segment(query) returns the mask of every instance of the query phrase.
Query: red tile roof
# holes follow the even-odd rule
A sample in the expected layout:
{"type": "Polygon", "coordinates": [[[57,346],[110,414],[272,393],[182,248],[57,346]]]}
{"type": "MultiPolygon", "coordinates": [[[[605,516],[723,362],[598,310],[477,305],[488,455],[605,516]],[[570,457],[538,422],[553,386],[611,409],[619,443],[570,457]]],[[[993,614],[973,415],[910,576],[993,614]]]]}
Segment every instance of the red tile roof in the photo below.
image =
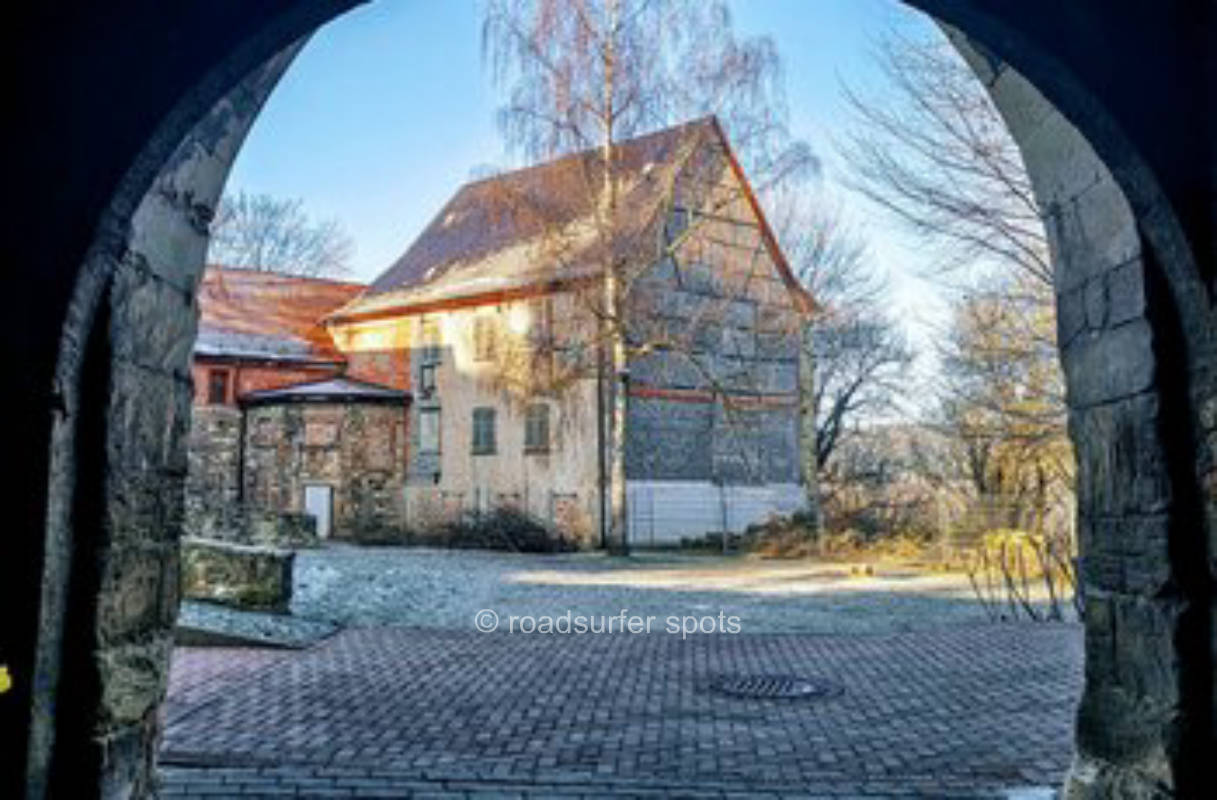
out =
{"type": "Polygon", "coordinates": [[[364,284],[285,275],[276,273],[212,266],[206,269],[199,290],[199,339],[195,352],[202,355],[259,356],[273,359],[277,355],[295,360],[319,360],[340,361],[344,359],[320,321],[325,315],[353,299],[367,288],[364,284]]]}

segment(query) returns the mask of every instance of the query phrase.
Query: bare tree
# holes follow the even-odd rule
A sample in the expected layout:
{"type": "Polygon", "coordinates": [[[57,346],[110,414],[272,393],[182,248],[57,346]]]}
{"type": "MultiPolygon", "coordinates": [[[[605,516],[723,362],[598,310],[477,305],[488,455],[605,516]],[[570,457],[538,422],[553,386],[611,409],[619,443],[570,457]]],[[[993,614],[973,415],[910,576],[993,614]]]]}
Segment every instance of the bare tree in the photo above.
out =
{"type": "Polygon", "coordinates": [[[952,318],[939,344],[939,401],[929,426],[951,444],[934,452],[952,463],[927,465],[945,491],[968,491],[970,510],[960,524],[976,540],[987,530],[1025,529],[1042,536],[1049,519],[1067,527],[1073,489],[1073,457],[1066,434],[1063,380],[1057,356],[1052,267],[1042,217],[1018,148],[987,92],[947,39],[915,40],[893,32],[877,45],[877,61],[890,91],[880,98],[846,88],[844,93],[859,123],[843,147],[852,187],[901,221],[941,257],[937,279],[962,292],[952,301],[952,318]]]}
{"type": "Polygon", "coordinates": [[[849,427],[893,411],[914,356],[899,327],[884,309],[889,289],[887,277],[877,269],[860,237],[844,225],[840,210],[784,192],[776,219],[785,251],[798,276],[821,308],[808,322],[803,337],[807,384],[802,388],[803,416],[815,422],[804,426],[804,469],[823,470],[849,427]]]}
{"type": "Polygon", "coordinates": [[[959,444],[962,471],[987,509],[983,526],[1041,529],[1052,512],[1068,506],[1073,487],[1073,457],[1065,432],[1066,417],[1061,374],[1053,345],[1042,331],[1053,324],[1050,303],[1028,295],[1025,290],[1014,289],[968,297],[956,304],[953,322],[942,346],[942,399],[937,416],[937,426],[959,444]]]}
{"type": "Polygon", "coordinates": [[[927,244],[937,247],[945,269],[970,269],[984,262],[1019,271],[1040,283],[1052,285],[1052,273],[1042,216],[1017,146],[994,103],[968,66],[945,38],[914,40],[894,31],[877,43],[876,62],[890,91],[883,96],[867,96],[846,85],[842,91],[858,122],[841,148],[849,169],[848,185],[901,220],[927,244]]]}
{"type": "Polygon", "coordinates": [[[770,38],[736,39],[725,2],[695,0],[490,0],[485,8],[483,50],[507,96],[498,116],[506,140],[534,160],[574,154],[576,168],[561,172],[562,184],[530,198],[508,198],[512,214],[530,216],[546,242],[544,258],[582,280],[582,299],[595,318],[595,350],[607,376],[607,480],[609,489],[609,549],[619,554],[628,551],[625,458],[628,384],[631,359],[678,349],[700,319],[669,320],[647,312],[648,297],[634,291],[653,266],[694,243],[687,212],[680,231],[668,225],[674,211],[694,212],[711,227],[722,222],[714,212],[742,199],[722,196],[723,174],[735,154],[720,151],[707,157],[704,126],[691,126],[677,156],[651,173],[645,165],[630,164],[620,142],[645,131],[706,114],[717,114],[752,176],[765,175],[772,182],[802,171],[812,162],[805,145],[791,145],[785,127],[780,61],[770,38]],[[549,197],[583,206],[584,214],[572,215],[553,209],[549,197]]]}
{"type": "Polygon", "coordinates": [[[210,229],[208,261],[230,267],[314,277],[339,275],[349,271],[349,261],[354,248],[353,242],[336,220],[314,220],[304,211],[302,200],[276,198],[266,194],[248,194],[243,191],[235,195],[225,195],[221,200],[210,229]]]}

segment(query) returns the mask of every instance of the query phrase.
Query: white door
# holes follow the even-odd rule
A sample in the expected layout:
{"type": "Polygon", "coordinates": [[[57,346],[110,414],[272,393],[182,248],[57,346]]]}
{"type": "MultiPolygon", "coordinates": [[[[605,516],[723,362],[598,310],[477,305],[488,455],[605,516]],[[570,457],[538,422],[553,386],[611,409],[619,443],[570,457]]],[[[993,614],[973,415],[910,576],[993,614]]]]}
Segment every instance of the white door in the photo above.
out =
{"type": "Polygon", "coordinates": [[[305,512],[315,518],[317,522],[317,533],[319,538],[323,539],[328,538],[331,528],[332,500],[332,487],[325,485],[305,485],[305,512]]]}

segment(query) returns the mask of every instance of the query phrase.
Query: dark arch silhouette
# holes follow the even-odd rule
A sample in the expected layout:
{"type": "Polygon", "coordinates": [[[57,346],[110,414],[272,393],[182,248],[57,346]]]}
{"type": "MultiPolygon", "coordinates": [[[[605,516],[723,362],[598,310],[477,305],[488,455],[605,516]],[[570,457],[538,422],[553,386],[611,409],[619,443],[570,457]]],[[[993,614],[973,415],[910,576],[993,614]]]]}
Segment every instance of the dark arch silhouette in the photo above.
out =
{"type": "MultiPolygon", "coordinates": [[[[21,4],[7,19],[11,201],[6,278],[11,288],[3,347],[9,427],[5,549],[0,586],[5,616],[1,654],[16,680],[0,699],[4,725],[18,734],[0,756],[6,797],[41,791],[66,765],[101,797],[144,791],[155,730],[155,697],[142,717],[116,719],[99,712],[109,675],[96,663],[165,632],[175,606],[176,546],[135,537],[140,519],[173,529],[172,506],[156,502],[174,487],[182,445],[180,347],[193,333],[172,327],[191,307],[189,269],[178,284],[156,270],[160,237],[194,242],[207,202],[295,42],[356,4],[353,0],[117,0],[107,3],[21,4]],[[133,527],[115,520],[118,511],[135,515],[133,527]]],[[[1217,269],[1217,155],[1214,151],[1217,84],[1217,11],[1206,1],[907,0],[968,37],[963,44],[1010,122],[1038,185],[1057,193],[1046,206],[1061,274],[1059,303],[1072,346],[1064,353],[1080,467],[1080,509],[1090,594],[1101,599],[1087,624],[1088,672],[1078,731],[1080,797],[1146,788],[1188,796],[1202,784],[1213,747],[1214,454],[1208,436],[1217,423],[1211,288],[1217,269]],[[1022,78],[1060,120],[1030,124],[1022,78]]]]}

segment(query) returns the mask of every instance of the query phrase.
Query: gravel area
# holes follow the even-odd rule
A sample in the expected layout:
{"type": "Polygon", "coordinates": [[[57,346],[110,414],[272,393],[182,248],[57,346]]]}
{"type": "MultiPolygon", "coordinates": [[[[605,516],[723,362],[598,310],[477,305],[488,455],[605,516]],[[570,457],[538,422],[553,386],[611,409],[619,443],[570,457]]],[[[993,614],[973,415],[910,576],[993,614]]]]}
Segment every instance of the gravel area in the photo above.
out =
{"type": "Polygon", "coordinates": [[[545,556],[472,551],[332,545],[296,555],[291,617],[237,612],[201,603],[184,604],[183,620],[315,644],[300,650],[271,650],[254,647],[178,647],[174,654],[160,759],[166,796],[604,797],[609,796],[1022,798],[1052,797],[1070,761],[1074,710],[1082,680],[1082,628],[1072,624],[989,624],[965,576],[876,563],[870,576],[840,564],[647,552],[622,560],[594,552],[545,556]],[[508,632],[510,618],[613,617],[660,618],[650,634],[552,635],[508,632]],[[741,697],[713,690],[724,676],[799,676],[832,688],[822,696],[795,700],[741,697]],[[664,619],[715,619],[737,616],[738,631],[673,634],[664,619]],[[474,626],[479,610],[495,611],[495,633],[474,626]]]}
{"type": "Polygon", "coordinates": [[[211,603],[186,600],[181,603],[178,620],[179,628],[191,628],[248,639],[254,645],[260,643],[268,646],[289,647],[305,647],[336,632],[339,628],[336,624],[324,620],[304,618],[297,616],[239,610],[211,603]]]}
{"type": "Polygon", "coordinates": [[[738,616],[744,633],[885,633],[922,630],[987,621],[986,613],[974,597],[964,574],[924,573],[900,567],[877,567],[875,576],[852,576],[848,565],[741,557],[698,556],[675,553],[643,553],[623,559],[596,553],[540,555],[416,548],[333,546],[297,553],[292,610],[297,616],[352,626],[392,625],[457,630],[471,630],[474,616],[481,609],[494,610],[505,623],[509,616],[616,615],[624,609],[631,615],[654,616],[661,621],[671,616],[738,616]]]}

